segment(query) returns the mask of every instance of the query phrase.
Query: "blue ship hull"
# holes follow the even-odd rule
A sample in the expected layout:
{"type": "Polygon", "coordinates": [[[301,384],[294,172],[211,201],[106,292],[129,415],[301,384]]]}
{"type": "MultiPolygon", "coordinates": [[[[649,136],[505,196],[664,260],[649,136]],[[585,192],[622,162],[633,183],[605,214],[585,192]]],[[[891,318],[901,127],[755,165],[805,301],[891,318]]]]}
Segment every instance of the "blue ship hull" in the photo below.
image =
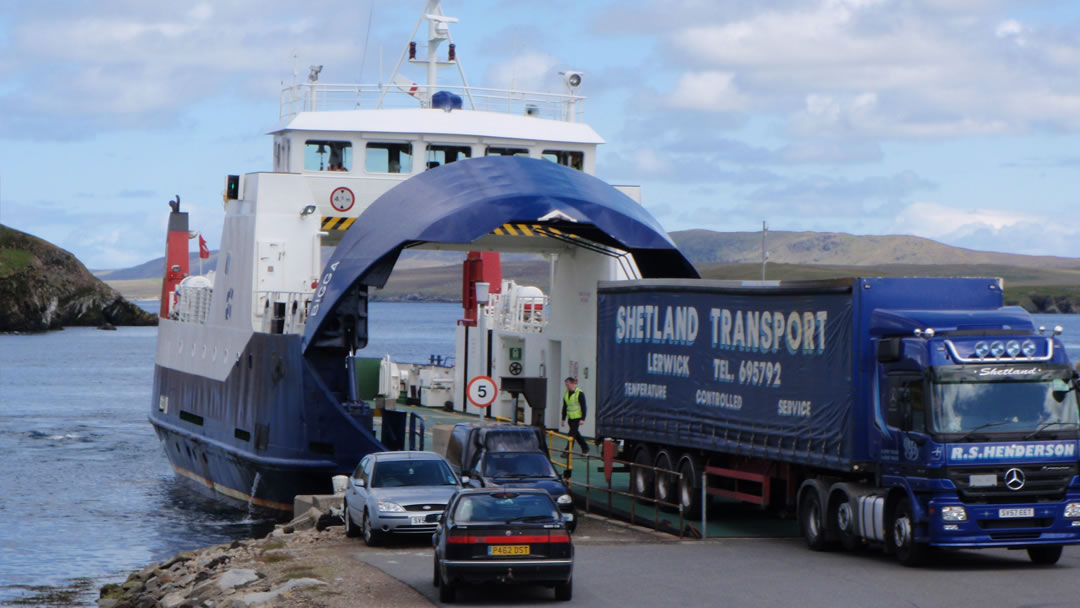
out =
{"type": "MultiPolygon", "coordinates": [[[[310,361],[302,356],[299,336],[256,333],[224,382],[155,365],[154,398],[149,418],[176,473],[204,495],[239,507],[259,509],[283,518],[291,515],[294,495],[332,493],[332,475],[350,474],[364,454],[385,449],[363,418],[354,417],[342,404],[343,396],[329,389],[310,361]]],[[[343,377],[329,379],[334,385],[344,386],[343,377]]]]}

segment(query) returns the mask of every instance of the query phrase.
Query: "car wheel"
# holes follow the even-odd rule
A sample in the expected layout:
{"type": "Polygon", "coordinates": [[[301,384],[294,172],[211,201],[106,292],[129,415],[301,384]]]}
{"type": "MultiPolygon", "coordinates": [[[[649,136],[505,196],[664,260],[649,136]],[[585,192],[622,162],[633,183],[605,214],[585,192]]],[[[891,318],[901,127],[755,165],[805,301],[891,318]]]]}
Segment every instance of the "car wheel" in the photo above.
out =
{"type": "Polygon", "coordinates": [[[1063,546],[1044,546],[1028,547],[1027,551],[1029,558],[1033,563],[1041,565],[1052,565],[1058,562],[1062,554],[1063,546]]]}
{"type": "Polygon", "coordinates": [[[827,547],[825,528],[825,518],[819,494],[812,485],[805,491],[802,499],[799,504],[799,522],[808,548],[814,551],[824,551],[827,547]]]}
{"type": "Polygon", "coordinates": [[[572,599],[573,585],[572,579],[571,579],[563,583],[558,583],[555,587],[555,599],[558,601],[569,601],[572,599]]]}
{"type": "Polygon", "coordinates": [[[366,545],[373,547],[379,545],[379,533],[372,528],[370,520],[367,511],[365,511],[362,522],[363,538],[366,545]]]}
{"type": "Polygon", "coordinates": [[[440,580],[439,593],[439,600],[443,603],[453,603],[456,598],[456,588],[451,584],[445,581],[440,580]]]}
{"type": "Polygon", "coordinates": [[[360,530],[352,520],[350,511],[346,502],[344,505],[345,527],[345,533],[347,537],[355,538],[360,535],[360,530]]]}
{"type": "Polygon", "coordinates": [[[908,498],[903,498],[896,506],[891,522],[889,537],[891,546],[895,553],[898,561],[904,566],[915,567],[922,565],[925,560],[928,548],[925,544],[918,543],[914,540],[915,532],[915,525],[914,511],[908,498]]]}

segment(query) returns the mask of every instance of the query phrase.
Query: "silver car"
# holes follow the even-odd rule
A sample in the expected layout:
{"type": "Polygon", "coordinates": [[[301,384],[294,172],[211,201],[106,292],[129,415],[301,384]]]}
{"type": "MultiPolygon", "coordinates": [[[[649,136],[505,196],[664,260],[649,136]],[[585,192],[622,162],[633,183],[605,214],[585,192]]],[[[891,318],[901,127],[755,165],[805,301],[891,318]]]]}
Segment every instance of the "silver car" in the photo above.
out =
{"type": "Polygon", "coordinates": [[[346,534],[351,537],[363,535],[366,545],[376,546],[386,533],[419,533],[430,535],[436,530],[440,517],[450,499],[461,487],[461,482],[443,457],[433,452],[399,451],[372,453],[363,458],[352,475],[344,499],[346,534]]]}

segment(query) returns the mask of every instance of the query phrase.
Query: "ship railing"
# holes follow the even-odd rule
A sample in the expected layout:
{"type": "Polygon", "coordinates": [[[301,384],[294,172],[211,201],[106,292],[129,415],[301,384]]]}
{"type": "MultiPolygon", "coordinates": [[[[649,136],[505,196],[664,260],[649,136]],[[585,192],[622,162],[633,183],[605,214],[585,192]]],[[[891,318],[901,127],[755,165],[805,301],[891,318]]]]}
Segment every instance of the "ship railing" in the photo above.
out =
{"type": "Polygon", "coordinates": [[[213,287],[206,287],[176,286],[176,302],[172,312],[173,318],[181,322],[204,324],[208,318],[212,299],[213,287]]]}
{"type": "Polygon", "coordinates": [[[313,294],[309,291],[300,292],[294,291],[257,291],[255,313],[257,317],[261,317],[261,325],[260,330],[265,333],[288,334],[299,334],[304,332],[308,315],[308,311],[313,294]]]}
{"type": "Polygon", "coordinates": [[[378,109],[429,108],[432,94],[437,91],[448,91],[461,97],[464,109],[526,115],[574,122],[582,119],[584,97],[578,95],[499,89],[438,85],[430,92],[427,85],[302,83],[282,88],[280,100],[280,120],[285,121],[302,112],[337,111],[364,109],[378,109]]]}
{"type": "Polygon", "coordinates": [[[525,296],[507,297],[501,294],[492,294],[492,299],[485,311],[492,319],[490,326],[503,330],[521,333],[541,333],[547,325],[548,296],[525,296]]]}

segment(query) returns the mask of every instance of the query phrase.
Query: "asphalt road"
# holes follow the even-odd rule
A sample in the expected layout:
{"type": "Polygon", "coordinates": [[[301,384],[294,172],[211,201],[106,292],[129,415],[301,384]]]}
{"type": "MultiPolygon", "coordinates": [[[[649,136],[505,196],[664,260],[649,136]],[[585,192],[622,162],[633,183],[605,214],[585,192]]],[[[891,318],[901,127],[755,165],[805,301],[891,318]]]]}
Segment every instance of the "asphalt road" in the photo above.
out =
{"type": "MultiPolygon", "coordinates": [[[[991,550],[936,553],[928,567],[915,569],[901,567],[891,558],[876,551],[823,553],[809,552],[800,538],[763,538],[673,542],[650,533],[625,530],[612,533],[617,525],[585,524],[575,536],[576,558],[573,604],[587,606],[678,606],[875,607],[1030,607],[1051,608],[1080,606],[1080,587],[1075,583],[1080,570],[1080,547],[1067,547],[1060,563],[1052,567],[1034,566],[1023,551],[991,550]]],[[[437,590],[432,585],[432,551],[421,543],[409,542],[371,551],[359,545],[354,557],[377,567],[409,585],[437,604],[437,590]]],[[[537,587],[469,588],[458,593],[459,605],[551,606],[553,590],[537,587]]]]}

